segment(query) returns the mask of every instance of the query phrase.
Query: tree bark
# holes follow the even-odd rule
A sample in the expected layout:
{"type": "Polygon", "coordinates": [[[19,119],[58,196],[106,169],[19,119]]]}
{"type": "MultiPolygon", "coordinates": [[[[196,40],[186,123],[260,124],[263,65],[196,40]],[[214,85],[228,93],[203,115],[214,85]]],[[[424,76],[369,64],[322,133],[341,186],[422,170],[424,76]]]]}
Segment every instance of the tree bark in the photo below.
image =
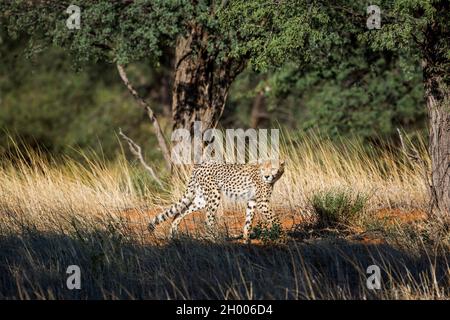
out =
{"type": "Polygon", "coordinates": [[[431,160],[431,199],[433,208],[443,213],[450,214],[450,101],[449,97],[450,85],[448,81],[447,68],[450,64],[448,58],[440,48],[444,39],[449,39],[450,35],[447,27],[432,23],[427,29],[425,35],[423,67],[423,76],[429,120],[429,149],[431,160]]]}
{"type": "Polygon", "coordinates": [[[431,192],[432,196],[433,206],[441,211],[450,213],[450,110],[450,103],[448,91],[440,78],[436,76],[428,76],[425,81],[425,85],[427,104],[429,119],[429,149],[432,163],[431,172],[432,188],[431,192]]]}
{"type": "Polygon", "coordinates": [[[175,77],[173,85],[172,98],[172,107],[173,129],[187,129],[192,133],[194,121],[202,121],[202,130],[216,127],[217,123],[223,112],[229,89],[234,79],[242,70],[245,64],[245,61],[237,61],[231,58],[227,58],[217,61],[217,53],[212,49],[206,47],[213,42],[209,40],[209,36],[202,26],[198,25],[194,25],[191,29],[189,35],[178,39],[176,48],[175,77]]]}
{"type": "Polygon", "coordinates": [[[269,115],[267,109],[265,98],[263,89],[262,90],[258,92],[253,101],[252,107],[251,114],[250,124],[251,128],[260,128],[265,127],[268,125],[269,115]]]}

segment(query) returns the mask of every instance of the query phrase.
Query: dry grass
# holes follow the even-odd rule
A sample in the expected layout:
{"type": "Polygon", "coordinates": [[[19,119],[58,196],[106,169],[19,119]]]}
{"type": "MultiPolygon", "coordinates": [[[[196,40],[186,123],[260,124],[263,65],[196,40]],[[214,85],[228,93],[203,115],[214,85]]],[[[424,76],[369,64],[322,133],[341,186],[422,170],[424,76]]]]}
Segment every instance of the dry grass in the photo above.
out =
{"type": "MultiPolygon", "coordinates": [[[[370,299],[445,299],[449,297],[449,221],[444,217],[427,217],[427,186],[421,174],[423,168],[407,159],[398,151],[367,151],[361,144],[345,141],[339,145],[317,137],[300,139],[290,136],[282,145],[288,162],[286,172],[275,188],[272,206],[280,216],[287,235],[286,243],[280,244],[246,246],[235,240],[219,240],[215,243],[202,240],[203,213],[194,213],[182,226],[186,234],[176,241],[166,240],[167,224],[158,229],[155,236],[148,234],[145,227],[147,219],[181,195],[189,169],[182,170],[167,182],[163,191],[152,184],[141,170],[131,167],[123,157],[110,165],[95,157],[87,157],[82,163],[67,159],[61,165],[31,152],[2,162],[0,173],[0,298],[39,299],[77,298],[88,299],[146,298],[153,299],[287,299],[370,299]],[[369,196],[364,209],[357,219],[346,221],[344,229],[319,227],[311,202],[315,194],[344,189],[369,196]],[[68,290],[65,286],[67,265],[78,264],[82,271],[82,290],[68,290]],[[365,269],[372,264],[377,264],[382,270],[382,290],[367,290],[365,269]]],[[[226,237],[241,233],[244,216],[244,206],[224,203],[219,212],[219,222],[226,237]]]]}

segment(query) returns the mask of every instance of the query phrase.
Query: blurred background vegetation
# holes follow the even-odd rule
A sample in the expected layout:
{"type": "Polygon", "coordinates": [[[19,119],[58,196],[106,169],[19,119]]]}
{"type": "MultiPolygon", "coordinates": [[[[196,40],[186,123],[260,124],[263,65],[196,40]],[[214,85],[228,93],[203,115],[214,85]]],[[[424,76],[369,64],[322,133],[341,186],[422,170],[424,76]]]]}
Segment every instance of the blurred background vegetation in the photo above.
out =
{"type": "MultiPolygon", "coordinates": [[[[416,58],[401,53],[367,51],[355,42],[352,55],[337,59],[332,68],[326,68],[289,63],[280,68],[259,73],[248,67],[234,82],[228,98],[224,114],[219,123],[222,128],[270,127],[277,126],[300,133],[312,131],[321,133],[334,139],[343,136],[361,139],[369,143],[376,143],[381,140],[394,142],[398,139],[396,128],[425,135],[426,113],[420,65],[416,58]]],[[[75,70],[69,54],[55,47],[41,52],[35,47],[31,50],[27,36],[20,36],[15,39],[8,37],[5,29],[0,29],[0,157],[11,150],[13,139],[53,155],[66,154],[75,157],[79,157],[79,150],[92,150],[108,159],[114,159],[121,150],[117,133],[120,128],[142,146],[150,159],[161,159],[150,122],[123,85],[114,66],[105,62],[90,62],[75,70]]],[[[150,61],[142,61],[130,65],[128,69],[130,78],[158,115],[165,132],[171,133],[171,88],[173,76],[173,52],[169,49],[157,66],[150,61]]]]}

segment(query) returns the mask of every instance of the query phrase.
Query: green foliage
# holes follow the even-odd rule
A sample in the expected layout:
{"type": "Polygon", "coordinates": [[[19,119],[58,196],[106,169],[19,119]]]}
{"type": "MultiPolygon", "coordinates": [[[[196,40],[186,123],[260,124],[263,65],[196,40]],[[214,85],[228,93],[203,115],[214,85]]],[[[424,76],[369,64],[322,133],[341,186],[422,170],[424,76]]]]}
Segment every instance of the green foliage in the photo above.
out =
{"type": "MultiPolygon", "coordinates": [[[[119,139],[116,135],[119,127],[139,143],[143,144],[143,148],[151,158],[159,158],[159,151],[152,148],[146,148],[147,144],[152,145],[155,141],[148,120],[135,103],[122,84],[115,70],[102,63],[86,65],[83,72],[74,72],[69,57],[62,50],[54,48],[35,55],[29,60],[22,55],[26,41],[13,41],[0,32],[4,39],[0,51],[5,63],[0,65],[0,156],[6,153],[14,146],[10,145],[10,137],[32,148],[39,148],[53,154],[66,154],[77,158],[79,149],[92,150],[108,159],[114,158],[120,151],[119,139]]],[[[142,66],[143,72],[148,70],[142,66]]]]}
{"type": "Polygon", "coordinates": [[[354,195],[350,190],[335,189],[321,192],[314,194],[311,200],[311,204],[314,212],[317,216],[319,226],[324,228],[331,227],[341,228],[356,221],[362,214],[368,198],[366,195],[358,193],[354,195]]]}
{"type": "Polygon", "coordinates": [[[303,130],[312,130],[332,137],[355,136],[369,141],[378,138],[391,139],[398,138],[397,127],[409,131],[424,130],[426,114],[424,98],[425,94],[422,82],[422,73],[416,60],[411,57],[388,54],[377,54],[359,45],[355,47],[354,54],[340,63],[325,69],[313,67],[304,68],[294,63],[290,63],[277,70],[258,75],[247,69],[236,81],[232,89],[222,123],[233,123],[243,126],[248,125],[252,106],[258,92],[265,86],[271,89],[264,92],[266,105],[273,125],[278,123],[303,130]],[[241,112],[245,108],[247,112],[241,112]]]}
{"type": "Polygon", "coordinates": [[[374,32],[367,30],[358,34],[358,38],[369,46],[374,50],[388,50],[392,52],[398,52],[416,56],[422,64],[427,61],[427,66],[428,72],[439,74],[444,83],[450,84],[450,53],[450,29],[449,25],[450,15],[450,2],[446,0],[401,0],[393,1],[386,0],[378,2],[383,11],[383,24],[381,29],[374,32]]]}
{"type": "MultiPolygon", "coordinates": [[[[415,38],[415,30],[423,30],[430,22],[441,18],[430,8],[432,4],[421,4],[416,1],[384,1],[374,2],[382,8],[382,30],[369,30],[366,26],[366,2],[361,1],[351,2],[337,1],[331,5],[318,2],[290,1],[274,2],[266,6],[261,6],[251,1],[236,1],[223,18],[230,28],[239,28],[239,37],[246,40],[234,47],[241,55],[250,54],[250,62],[253,68],[266,71],[266,77],[261,77],[270,90],[265,95],[273,122],[287,123],[291,126],[304,130],[313,129],[331,136],[352,135],[369,140],[381,138],[396,138],[396,128],[415,131],[424,129],[426,115],[422,74],[420,63],[422,58],[423,32],[415,38]]],[[[232,95],[229,107],[236,108],[241,102],[250,110],[258,85],[248,79],[250,75],[244,74],[232,95]],[[240,93],[247,87],[247,95],[240,93]]],[[[433,6],[439,6],[441,2],[434,1],[433,6]]],[[[239,122],[243,121],[241,112],[239,122]]]]}
{"type": "Polygon", "coordinates": [[[236,57],[250,57],[250,62],[255,69],[262,70],[268,70],[275,66],[280,66],[288,59],[295,56],[300,63],[310,62],[318,48],[329,48],[331,44],[338,41],[337,33],[326,27],[331,20],[319,3],[303,1],[278,1],[268,2],[263,5],[258,1],[237,0],[232,2],[228,8],[219,14],[219,20],[223,29],[228,30],[235,35],[231,44],[233,49],[230,54],[236,57]]]}
{"type": "MultiPolygon", "coordinates": [[[[82,9],[81,30],[68,30],[66,25],[68,1],[4,1],[0,3],[0,22],[9,32],[1,34],[0,53],[5,64],[0,67],[6,76],[0,76],[3,106],[0,121],[1,127],[13,131],[19,130],[28,142],[34,137],[48,149],[59,152],[64,144],[92,147],[92,140],[101,140],[108,155],[116,144],[110,139],[112,126],[132,129],[141,127],[140,113],[128,107],[129,99],[122,99],[114,83],[95,84],[115,71],[106,63],[117,62],[134,65],[158,66],[174,51],[177,37],[188,34],[193,25],[206,29],[207,39],[197,39],[191,44],[193,52],[198,50],[209,59],[225,60],[251,67],[237,80],[224,113],[223,125],[248,126],[253,99],[263,84],[271,89],[264,94],[272,122],[285,124],[291,128],[303,130],[314,129],[332,136],[355,135],[368,139],[394,136],[397,127],[407,130],[423,129],[425,116],[423,80],[419,63],[428,52],[425,45],[430,26],[448,32],[449,13],[447,0],[382,0],[371,2],[381,7],[382,29],[370,31],[366,26],[366,1],[335,1],[331,2],[295,0],[266,2],[242,0],[226,1],[150,0],[128,1],[82,0],[77,3],[82,9]],[[41,68],[34,68],[33,79],[27,79],[29,65],[22,66],[12,60],[27,41],[27,51],[41,68]],[[62,47],[71,57],[57,58],[48,49],[54,46],[62,47]],[[71,67],[85,67],[85,73],[62,78],[71,67]],[[125,114],[130,120],[134,115],[137,122],[120,120],[125,114]],[[45,83],[41,93],[36,92],[39,84],[45,83]],[[67,128],[80,134],[66,135],[67,128]],[[44,50],[49,53],[47,57],[39,54],[44,50]],[[80,121],[73,121],[74,113],[80,121]],[[39,123],[36,128],[29,123],[39,123]],[[101,72],[103,77],[93,75],[101,72]]],[[[433,49],[438,56],[436,69],[449,70],[449,37],[443,37],[433,49]]]]}
{"type": "Polygon", "coordinates": [[[76,3],[81,9],[81,29],[69,30],[65,24],[69,16],[65,11],[71,3],[67,1],[41,2],[15,1],[1,2],[0,7],[4,21],[7,21],[8,29],[10,36],[18,37],[21,32],[32,36],[30,43],[31,47],[56,45],[64,48],[72,54],[72,62],[76,65],[99,61],[117,62],[124,64],[145,59],[150,59],[156,62],[161,55],[165,46],[174,42],[176,36],[184,31],[183,24],[191,18],[192,6],[189,1],[181,0],[144,0],[127,2],[123,1],[87,0],[81,0],[76,3]]]}
{"type": "MultiPolygon", "coordinates": [[[[187,33],[195,24],[207,31],[208,39],[197,39],[192,45],[193,50],[203,50],[206,45],[209,57],[215,59],[232,59],[249,62],[256,70],[269,70],[292,60],[302,66],[311,65],[324,66],[352,53],[356,39],[375,50],[408,51],[415,54],[423,50],[424,30],[433,23],[448,27],[449,10],[445,0],[438,1],[434,0],[421,1],[415,0],[382,0],[373,2],[382,8],[382,30],[369,30],[366,26],[366,1],[335,1],[328,3],[301,0],[260,2],[255,0],[238,0],[223,2],[176,0],[149,0],[131,1],[81,0],[78,4],[82,9],[82,27],[78,30],[68,30],[65,24],[67,17],[65,10],[70,2],[43,2],[13,1],[0,3],[0,11],[11,35],[17,36],[21,31],[33,36],[31,43],[37,47],[53,44],[63,47],[73,53],[75,62],[105,60],[126,63],[148,59],[158,62],[166,47],[174,47],[176,38],[187,33]]],[[[441,51],[448,55],[448,39],[442,39],[441,51]]]]}
{"type": "MultiPolygon", "coordinates": [[[[272,80],[274,90],[271,92],[272,104],[289,104],[288,97],[292,101],[291,108],[303,111],[298,107],[302,105],[305,114],[300,115],[303,121],[297,125],[301,128],[318,130],[332,136],[343,135],[356,135],[363,138],[386,137],[392,137],[396,135],[396,128],[408,128],[412,130],[422,127],[426,116],[425,108],[417,107],[424,104],[424,93],[421,72],[418,67],[410,71],[402,70],[400,58],[391,56],[367,55],[360,53],[353,56],[332,68],[307,72],[296,67],[287,67],[279,73],[275,73],[272,80]]],[[[409,60],[414,63],[414,59],[409,60]]]]}
{"type": "Polygon", "coordinates": [[[259,221],[256,226],[252,228],[252,232],[250,236],[251,239],[256,239],[261,240],[264,244],[268,244],[276,242],[282,240],[284,233],[280,224],[279,223],[275,223],[269,227],[266,223],[259,221]]]}

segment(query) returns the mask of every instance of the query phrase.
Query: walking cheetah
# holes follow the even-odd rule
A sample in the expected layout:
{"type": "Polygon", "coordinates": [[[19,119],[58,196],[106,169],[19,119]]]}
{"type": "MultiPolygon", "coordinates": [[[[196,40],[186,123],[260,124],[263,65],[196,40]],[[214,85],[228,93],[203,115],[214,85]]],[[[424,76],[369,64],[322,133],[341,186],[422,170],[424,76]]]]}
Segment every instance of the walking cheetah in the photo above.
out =
{"type": "Polygon", "coordinates": [[[173,237],[176,233],[182,218],[193,212],[205,208],[207,212],[206,221],[209,235],[212,236],[214,233],[213,227],[215,222],[215,214],[220,203],[221,193],[234,200],[247,200],[246,217],[243,234],[244,241],[249,242],[249,232],[252,222],[255,208],[265,216],[271,226],[275,223],[278,223],[278,219],[274,216],[269,204],[274,184],[283,175],[285,162],[276,160],[273,161],[269,160],[256,164],[238,164],[204,163],[195,165],[188,184],[187,189],[181,199],[165,211],[154,218],[148,226],[150,231],[154,230],[156,225],[174,216],[169,236],[173,237]]]}

